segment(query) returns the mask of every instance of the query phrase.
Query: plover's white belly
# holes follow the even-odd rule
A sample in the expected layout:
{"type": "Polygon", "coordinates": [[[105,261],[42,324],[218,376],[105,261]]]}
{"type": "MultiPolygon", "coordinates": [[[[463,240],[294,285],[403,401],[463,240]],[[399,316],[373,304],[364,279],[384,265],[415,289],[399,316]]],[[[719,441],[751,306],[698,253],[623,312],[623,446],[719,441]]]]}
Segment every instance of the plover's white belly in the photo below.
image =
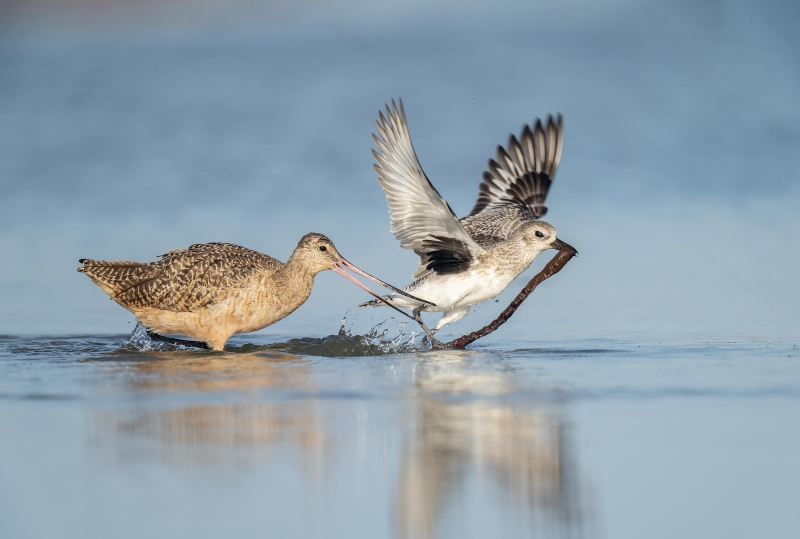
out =
{"type": "MultiPolygon", "coordinates": [[[[493,298],[505,289],[516,276],[512,273],[500,271],[492,270],[476,270],[452,274],[433,274],[408,291],[414,295],[434,303],[436,306],[427,306],[422,310],[428,312],[443,312],[489,300],[493,298]]],[[[419,304],[401,296],[393,298],[393,303],[402,306],[412,308],[419,306],[419,304]]]]}

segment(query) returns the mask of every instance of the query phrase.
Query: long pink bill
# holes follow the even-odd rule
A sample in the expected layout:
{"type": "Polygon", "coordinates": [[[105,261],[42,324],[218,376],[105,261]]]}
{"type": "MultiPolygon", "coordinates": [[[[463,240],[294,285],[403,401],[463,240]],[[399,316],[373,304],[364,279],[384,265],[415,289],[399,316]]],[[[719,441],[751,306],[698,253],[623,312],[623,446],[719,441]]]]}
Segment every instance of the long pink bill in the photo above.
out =
{"type": "Polygon", "coordinates": [[[399,294],[428,305],[435,306],[435,304],[426,300],[414,296],[383,281],[365,272],[343,258],[339,261],[338,265],[344,267],[385,287],[399,294]]]}
{"type": "Polygon", "coordinates": [[[343,269],[337,265],[332,268],[335,272],[341,275],[372,295],[376,298],[384,303],[388,306],[391,307],[402,314],[412,319],[413,317],[404,311],[394,305],[373,291],[349,274],[343,269]]]}

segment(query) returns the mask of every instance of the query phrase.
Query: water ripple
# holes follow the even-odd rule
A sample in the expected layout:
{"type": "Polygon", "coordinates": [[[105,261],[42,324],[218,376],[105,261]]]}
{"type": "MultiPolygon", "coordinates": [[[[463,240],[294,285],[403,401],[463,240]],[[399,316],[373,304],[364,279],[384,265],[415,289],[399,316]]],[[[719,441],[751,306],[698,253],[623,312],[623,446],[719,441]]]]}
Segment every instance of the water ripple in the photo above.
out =
{"type": "MultiPolygon", "coordinates": [[[[406,322],[400,322],[392,318],[380,322],[363,335],[353,335],[348,322],[349,310],[337,334],[319,338],[315,337],[292,338],[285,342],[278,342],[264,345],[258,344],[244,344],[240,346],[227,345],[225,352],[246,353],[265,351],[275,351],[300,355],[327,357],[351,357],[374,356],[425,351],[431,349],[423,331],[408,330],[406,322]]],[[[119,352],[153,352],[190,351],[207,354],[216,354],[189,345],[153,340],[142,325],[137,325],[130,337],[123,342],[119,352]]]]}

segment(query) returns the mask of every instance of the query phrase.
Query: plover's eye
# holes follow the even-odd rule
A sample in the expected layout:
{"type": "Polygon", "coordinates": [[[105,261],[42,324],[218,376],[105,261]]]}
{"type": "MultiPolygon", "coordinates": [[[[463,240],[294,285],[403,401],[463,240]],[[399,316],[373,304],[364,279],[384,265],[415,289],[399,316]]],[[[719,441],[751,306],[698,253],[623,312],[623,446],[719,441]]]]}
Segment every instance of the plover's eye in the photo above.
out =
{"type": "Polygon", "coordinates": [[[324,245],[319,247],[320,251],[327,251],[326,245],[325,247],[324,245]]]}
{"type": "Polygon", "coordinates": [[[540,231],[537,230],[535,233],[536,236],[540,238],[543,238],[544,236],[544,234],[540,231]]]}

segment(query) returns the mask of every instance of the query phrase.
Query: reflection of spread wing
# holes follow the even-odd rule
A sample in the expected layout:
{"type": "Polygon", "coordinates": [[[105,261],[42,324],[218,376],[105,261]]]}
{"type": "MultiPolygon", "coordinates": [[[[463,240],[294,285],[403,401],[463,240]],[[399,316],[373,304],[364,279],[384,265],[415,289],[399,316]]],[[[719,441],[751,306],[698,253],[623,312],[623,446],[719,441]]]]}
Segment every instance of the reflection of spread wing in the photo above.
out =
{"type": "Polygon", "coordinates": [[[561,157],[563,142],[563,122],[560,114],[555,120],[550,115],[545,129],[538,118],[533,130],[526,124],[519,141],[511,134],[507,152],[502,146],[498,146],[496,159],[489,160],[489,169],[484,174],[476,204],[469,216],[474,216],[487,211],[511,207],[519,207],[531,210],[537,219],[543,217],[548,209],[544,204],[549,188],[557,170],[561,157]]]}
{"type": "Polygon", "coordinates": [[[194,244],[188,248],[172,251],[160,257],[161,261],[144,264],[133,262],[110,262],[86,260],[79,270],[84,272],[116,301],[125,306],[135,308],[149,307],[178,312],[189,312],[212,305],[219,297],[240,285],[256,271],[279,263],[270,257],[243,247],[224,243],[194,244]]]}
{"type": "Polygon", "coordinates": [[[421,267],[414,276],[418,277],[431,271],[441,272],[458,271],[467,268],[477,254],[484,251],[468,234],[449,206],[430,182],[422,169],[412,145],[401,100],[399,110],[393,100],[391,108],[386,106],[386,117],[381,111],[380,122],[376,122],[379,136],[372,135],[378,150],[373,150],[379,181],[386,194],[391,218],[391,231],[400,242],[403,248],[411,249],[421,257],[421,267]]]}

